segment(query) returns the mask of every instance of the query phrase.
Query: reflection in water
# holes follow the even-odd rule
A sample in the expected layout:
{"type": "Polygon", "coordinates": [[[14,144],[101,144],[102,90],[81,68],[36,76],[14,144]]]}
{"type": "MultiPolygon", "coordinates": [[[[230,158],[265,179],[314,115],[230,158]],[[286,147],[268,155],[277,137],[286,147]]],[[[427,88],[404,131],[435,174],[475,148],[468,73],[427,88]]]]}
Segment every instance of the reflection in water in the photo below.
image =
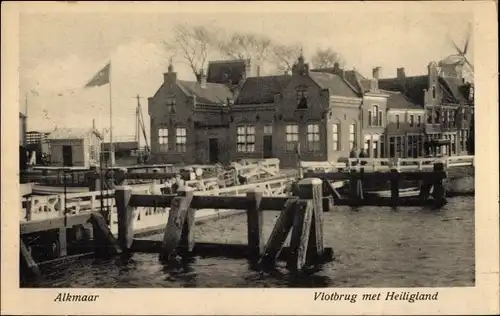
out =
{"type": "MultiPolygon", "coordinates": [[[[425,208],[404,208],[393,210],[389,208],[362,207],[354,210],[349,207],[338,207],[324,216],[325,246],[334,248],[335,261],[325,264],[317,271],[295,276],[291,275],[286,268],[286,263],[279,262],[274,270],[258,271],[245,260],[218,258],[197,258],[185,263],[181,260],[165,265],[160,263],[158,254],[137,253],[132,256],[117,257],[109,260],[93,259],[82,259],[65,266],[54,266],[44,272],[39,287],[254,287],[398,287],[473,286],[475,270],[474,253],[474,198],[451,198],[448,204],[440,210],[425,208]]],[[[246,216],[236,216],[196,226],[196,240],[208,242],[233,243],[246,243],[246,216]]],[[[278,212],[265,212],[264,217],[264,236],[269,236],[277,216],[278,212]]],[[[30,283],[24,286],[34,287],[38,285],[30,283]]],[[[149,238],[161,239],[162,235],[149,238]]]]}

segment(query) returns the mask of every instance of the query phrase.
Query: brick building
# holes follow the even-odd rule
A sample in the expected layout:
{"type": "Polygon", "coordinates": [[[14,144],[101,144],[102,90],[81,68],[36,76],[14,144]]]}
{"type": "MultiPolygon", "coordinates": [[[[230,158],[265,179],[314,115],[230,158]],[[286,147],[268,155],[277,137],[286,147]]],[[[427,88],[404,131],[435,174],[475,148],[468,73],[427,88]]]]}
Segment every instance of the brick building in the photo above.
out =
{"type": "Polygon", "coordinates": [[[225,163],[242,158],[279,158],[283,167],[297,166],[297,147],[300,153],[300,159],[308,161],[335,161],[348,157],[351,150],[363,148],[369,157],[418,157],[427,153],[425,144],[430,140],[450,140],[443,148],[448,154],[463,154],[466,150],[466,143],[473,106],[470,96],[472,88],[456,78],[438,76],[436,63],[429,64],[429,74],[425,76],[405,77],[403,69],[398,69],[398,78],[380,79],[380,67],[373,69],[372,78],[366,78],[355,70],[343,70],[336,64],[333,68],[311,69],[301,55],[293,67],[291,74],[272,76],[253,76],[250,60],[239,60],[210,62],[206,77],[202,73],[196,82],[179,80],[171,64],[164,76],[164,82],[153,97],[148,99],[151,122],[151,147],[153,161],[169,163],[206,164],[218,162],[225,163]]]}
{"type": "MultiPolygon", "coordinates": [[[[152,162],[184,163],[188,164],[199,163],[206,164],[218,162],[226,163],[230,161],[230,148],[227,142],[227,131],[229,127],[229,106],[233,101],[233,93],[228,84],[207,81],[206,75],[202,72],[197,81],[191,81],[179,80],[173,66],[169,65],[168,72],[164,74],[164,82],[153,97],[148,98],[148,111],[150,115],[151,143],[152,162]]],[[[211,76],[218,78],[213,72],[209,70],[211,76]]]]}
{"type": "MultiPolygon", "coordinates": [[[[460,71],[452,71],[448,69],[439,69],[437,63],[431,62],[428,66],[428,74],[420,76],[406,76],[403,68],[397,68],[397,78],[379,79],[379,88],[401,93],[408,101],[424,110],[423,127],[421,142],[432,142],[443,145],[436,148],[434,154],[458,155],[467,153],[469,140],[472,135],[471,130],[474,112],[474,104],[473,85],[465,82],[460,71]]],[[[425,149],[423,154],[430,154],[429,150],[425,149]]],[[[405,122],[412,117],[406,115],[405,122]]],[[[407,143],[408,139],[400,141],[407,143]]]]}

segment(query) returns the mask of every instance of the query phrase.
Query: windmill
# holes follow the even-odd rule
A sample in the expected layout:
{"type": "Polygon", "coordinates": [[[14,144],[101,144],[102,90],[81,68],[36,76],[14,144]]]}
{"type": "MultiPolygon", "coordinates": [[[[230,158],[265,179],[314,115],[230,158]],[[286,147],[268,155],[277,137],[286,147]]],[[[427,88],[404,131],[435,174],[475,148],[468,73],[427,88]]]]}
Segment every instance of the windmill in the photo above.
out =
{"type": "Polygon", "coordinates": [[[466,57],[468,51],[471,33],[471,28],[469,23],[469,27],[466,34],[465,44],[462,50],[451,38],[450,40],[457,53],[448,56],[440,61],[439,60],[438,67],[440,68],[440,72],[442,76],[459,78],[460,79],[464,78],[465,76],[469,77],[473,77],[474,71],[474,67],[466,57]]]}

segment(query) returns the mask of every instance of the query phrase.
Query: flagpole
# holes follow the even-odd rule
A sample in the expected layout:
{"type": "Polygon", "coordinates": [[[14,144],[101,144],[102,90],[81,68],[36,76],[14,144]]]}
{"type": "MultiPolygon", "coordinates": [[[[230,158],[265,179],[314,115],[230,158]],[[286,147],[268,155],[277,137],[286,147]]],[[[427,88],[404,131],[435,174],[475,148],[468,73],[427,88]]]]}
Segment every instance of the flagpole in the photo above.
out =
{"type": "Polygon", "coordinates": [[[112,90],[111,71],[111,62],[110,60],[109,75],[109,96],[110,116],[110,155],[109,153],[110,166],[113,167],[114,165],[114,154],[113,135],[112,115],[112,90]]]}

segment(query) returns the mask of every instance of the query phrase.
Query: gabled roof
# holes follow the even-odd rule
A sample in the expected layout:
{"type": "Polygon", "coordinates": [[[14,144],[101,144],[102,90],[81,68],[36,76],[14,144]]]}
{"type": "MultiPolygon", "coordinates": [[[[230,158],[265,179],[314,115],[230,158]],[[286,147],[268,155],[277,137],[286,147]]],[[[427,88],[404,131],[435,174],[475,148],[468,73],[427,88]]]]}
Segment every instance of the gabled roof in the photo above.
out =
{"type": "Polygon", "coordinates": [[[208,66],[207,77],[207,82],[212,83],[226,84],[230,83],[233,85],[239,84],[241,80],[245,77],[246,71],[246,65],[251,61],[239,59],[241,60],[210,61],[208,66]]]}
{"type": "Polygon", "coordinates": [[[212,83],[208,83],[202,85],[197,82],[178,80],[178,84],[181,89],[189,96],[196,96],[198,102],[208,104],[226,104],[228,100],[234,96],[228,87],[222,84],[212,83]]]}
{"type": "Polygon", "coordinates": [[[312,80],[318,84],[322,89],[327,89],[331,95],[347,97],[358,97],[358,95],[354,89],[343,79],[339,76],[335,74],[323,72],[310,72],[310,76],[312,80]]]}
{"type": "Polygon", "coordinates": [[[251,77],[246,79],[242,86],[237,98],[234,103],[237,104],[260,104],[273,103],[275,95],[281,92],[290,81],[293,76],[287,75],[280,75],[278,76],[273,76],[251,77]]]}
{"type": "MultiPolygon", "coordinates": [[[[428,75],[422,75],[420,76],[414,76],[406,77],[403,79],[393,78],[383,79],[379,79],[379,88],[384,90],[397,91],[404,93],[406,97],[414,103],[424,106],[425,100],[425,96],[424,89],[429,89],[428,82],[429,82],[428,75]]],[[[464,85],[460,79],[448,78],[439,76],[438,79],[439,87],[442,92],[443,102],[447,103],[460,104],[469,103],[468,97],[462,88],[464,85]]]]}
{"type": "Polygon", "coordinates": [[[83,139],[87,137],[92,133],[102,140],[102,136],[96,129],[90,128],[70,128],[65,127],[61,128],[57,128],[48,135],[46,139],[53,140],[76,139],[83,139]]]}
{"type": "Polygon", "coordinates": [[[403,93],[395,91],[381,90],[383,92],[388,94],[389,96],[387,100],[387,109],[423,109],[423,106],[414,103],[406,97],[403,93]]]}
{"type": "Polygon", "coordinates": [[[339,72],[343,71],[344,77],[343,79],[352,90],[360,97],[365,91],[369,90],[370,86],[370,81],[358,72],[359,71],[354,70],[344,71],[341,69],[336,69],[332,67],[327,68],[323,68],[311,69],[311,73],[327,73],[332,74],[339,76],[339,72]]]}
{"type": "Polygon", "coordinates": [[[408,100],[416,104],[423,106],[425,103],[425,98],[424,89],[428,89],[428,75],[418,76],[405,77],[404,81],[397,78],[383,79],[379,79],[378,84],[380,89],[392,91],[398,91],[404,93],[408,100]]]}

